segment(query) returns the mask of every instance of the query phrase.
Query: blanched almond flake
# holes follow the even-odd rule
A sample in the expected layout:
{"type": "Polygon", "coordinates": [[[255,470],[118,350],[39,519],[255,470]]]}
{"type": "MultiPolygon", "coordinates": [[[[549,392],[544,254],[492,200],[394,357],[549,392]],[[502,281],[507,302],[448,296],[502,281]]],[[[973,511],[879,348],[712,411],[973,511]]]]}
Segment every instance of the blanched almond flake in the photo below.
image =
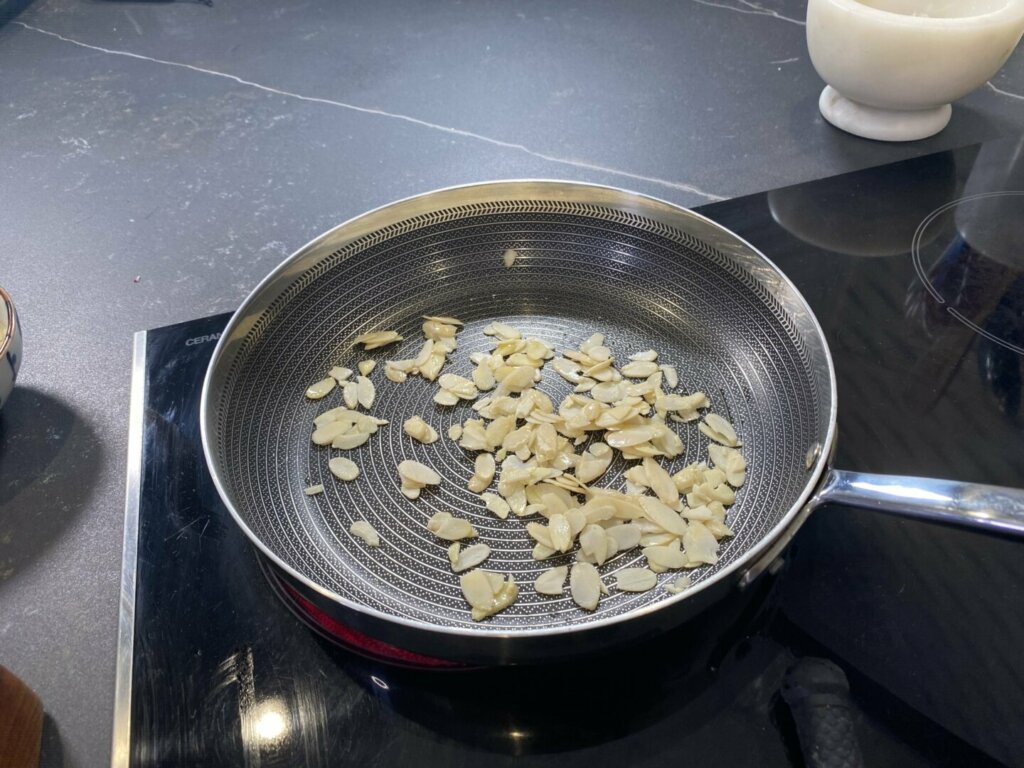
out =
{"type": "Polygon", "coordinates": [[[335,457],[329,460],[328,465],[330,472],[338,479],[344,481],[352,481],[359,475],[360,471],[357,465],[349,459],[344,457],[335,457]]]}
{"type": "Polygon", "coordinates": [[[507,501],[495,493],[482,493],[481,497],[487,509],[501,519],[507,519],[510,511],[510,507],[507,501]]]}
{"type": "Polygon", "coordinates": [[[496,380],[493,372],[486,362],[483,362],[475,368],[472,374],[472,382],[479,391],[488,391],[494,388],[496,380]]]}
{"type": "Polygon", "coordinates": [[[647,350],[629,355],[629,360],[634,361],[652,362],[657,360],[658,354],[654,349],[647,350]]]}
{"type": "Polygon", "coordinates": [[[680,549],[680,543],[678,539],[674,539],[671,543],[661,546],[648,546],[643,548],[642,553],[648,560],[650,569],[656,573],[666,570],[683,568],[687,560],[680,549]]]}
{"type": "Polygon", "coordinates": [[[493,336],[497,337],[503,340],[521,339],[522,333],[517,329],[504,323],[498,322],[492,322],[483,329],[484,335],[493,336]]]}
{"type": "Polygon", "coordinates": [[[379,535],[369,522],[362,520],[357,520],[351,524],[349,532],[361,539],[366,544],[371,547],[380,547],[380,541],[379,535]]]}
{"type": "Polygon", "coordinates": [[[418,415],[416,415],[406,420],[403,424],[403,430],[411,437],[421,443],[428,444],[435,442],[439,437],[438,433],[418,415]]]}
{"type": "Polygon", "coordinates": [[[439,342],[445,339],[451,339],[455,337],[458,329],[454,326],[442,323],[432,320],[426,320],[422,325],[422,330],[426,338],[439,342]]]}
{"type": "Polygon", "coordinates": [[[534,588],[537,593],[552,596],[558,596],[562,594],[566,578],[568,574],[568,566],[558,566],[542,572],[534,582],[534,588]]]}
{"type": "Polygon", "coordinates": [[[513,266],[518,258],[518,252],[513,249],[507,249],[504,253],[502,258],[505,267],[509,268],[513,266]]]}
{"type": "Polygon", "coordinates": [[[358,395],[358,386],[356,382],[350,381],[346,381],[342,386],[342,393],[344,402],[346,407],[351,410],[355,410],[359,406],[358,395]]]}
{"type": "Polygon", "coordinates": [[[391,381],[397,383],[403,383],[407,378],[407,373],[394,365],[393,361],[387,361],[385,364],[384,373],[386,378],[391,381]]]}
{"type": "Polygon", "coordinates": [[[688,561],[698,563],[715,564],[718,560],[719,543],[705,525],[694,520],[688,526],[682,542],[686,557],[688,561]]]}
{"type": "Polygon", "coordinates": [[[727,482],[734,487],[741,487],[745,481],[746,460],[738,450],[720,445],[710,444],[708,448],[709,455],[715,466],[725,472],[727,482]]]}
{"type": "Polygon", "coordinates": [[[398,470],[399,476],[403,479],[419,485],[438,485],[441,479],[437,472],[423,464],[413,460],[404,460],[398,464],[398,470]]]}
{"type": "Polygon", "coordinates": [[[323,398],[333,390],[337,383],[335,379],[329,376],[312,385],[306,390],[305,394],[307,398],[315,400],[323,398]]]}
{"type": "Polygon", "coordinates": [[[342,416],[352,413],[348,409],[342,406],[339,406],[325,411],[314,418],[313,424],[318,427],[337,420],[342,416]]]}
{"type": "Polygon", "coordinates": [[[359,373],[363,376],[369,376],[370,374],[376,366],[376,360],[368,359],[359,362],[357,366],[359,373]]]}
{"type": "Polygon", "coordinates": [[[351,369],[339,366],[335,366],[330,369],[329,374],[334,379],[340,384],[349,379],[353,372],[351,369]]]}
{"type": "Polygon", "coordinates": [[[366,409],[372,408],[375,398],[375,386],[371,380],[364,375],[357,376],[357,400],[359,405],[366,409]]]}
{"type": "Polygon", "coordinates": [[[687,573],[678,577],[673,581],[666,585],[666,591],[672,594],[678,594],[688,589],[691,585],[691,578],[687,573]]]}
{"type": "Polygon", "coordinates": [[[460,398],[455,394],[447,390],[441,389],[432,398],[436,404],[444,406],[452,406],[456,405],[460,402],[460,398]]]}
{"type": "Polygon", "coordinates": [[[339,435],[332,440],[331,445],[335,449],[348,450],[356,448],[366,443],[370,437],[369,433],[360,432],[354,433],[343,434],[339,435]]]}
{"type": "Polygon", "coordinates": [[[661,371],[663,374],[666,385],[671,389],[673,389],[677,387],[679,383],[678,374],[676,368],[671,365],[661,365],[661,371]]]}
{"type": "Polygon", "coordinates": [[[463,321],[449,316],[429,316],[425,315],[422,319],[433,321],[442,324],[460,327],[464,325],[463,321]]]}
{"type": "Polygon", "coordinates": [[[458,556],[461,549],[461,544],[458,542],[453,542],[448,548],[447,552],[450,563],[454,568],[455,565],[458,560],[458,556]]]}
{"type": "Polygon", "coordinates": [[[470,400],[475,398],[478,393],[477,388],[471,380],[464,377],[448,373],[450,374],[442,374],[438,379],[439,386],[444,390],[448,391],[462,399],[470,400]]]}
{"type": "Polygon", "coordinates": [[[657,575],[647,568],[627,568],[621,570],[616,573],[616,578],[617,588],[622,591],[631,592],[639,592],[648,591],[657,585],[657,575]]]}
{"type": "Polygon", "coordinates": [[[310,496],[319,494],[324,492],[324,486],[321,484],[316,484],[305,488],[304,491],[305,495],[310,496]]]}
{"type": "Polygon", "coordinates": [[[364,348],[367,350],[387,345],[401,340],[404,338],[395,331],[378,331],[359,335],[353,341],[353,345],[363,344],[364,348]]]}
{"type": "Polygon", "coordinates": [[[578,562],[572,566],[570,574],[570,592],[575,603],[582,608],[589,611],[596,609],[600,598],[602,584],[597,570],[593,565],[583,562],[578,562]]]}
{"type": "Polygon", "coordinates": [[[348,433],[353,428],[353,421],[349,420],[340,420],[326,423],[316,429],[312,434],[312,442],[318,445],[327,445],[340,435],[348,433]]]}
{"type": "Polygon", "coordinates": [[[709,413],[705,415],[704,420],[699,426],[700,431],[711,439],[728,447],[738,447],[740,444],[734,428],[728,421],[719,415],[714,413],[709,413]]]}
{"type": "Polygon", "coordinates": [[[645,458],[642,463],[651,488],[661,501],[670,507],[675,508],[679,501],[679,493],[669,473],[654,458],[645,458]]]}
{"type": "MultiPolygon", "coordinates": [[[[452,568],[454,572],[459,573],[475,567],[483,562],[489,557],[491,550],[488,545],[480,543],[467,547],[460,552],[456,550],[456,557],[452,562],[452,568]]],[[[451,548],[449,548],[449,558],[451,555],[451,548]]]]}
{"type": "Polygon", "coordinates": [[[676,536],[682,536],[688,526],[681,516],[656,498],[643,496],[638,499],[648,519],[665,531],[676,536]]]}
{"type": "Polygon", "coordinates": [[[496,468],[494,457],[488,453],[481,453],[477,455],[474,464],[474,474],[471,478],[468,484],[469,490],[478,493],[482,491],[489,486],[493,479],[495,474],[496,468]]]}
{"type": "Polygon", "coordinates": [[[606,536],[612,539],[616,542],[616,547],[617,551],[623,551],[631,549],[639,544],[641,535],[640,528],[636,524],[630,523],[626,523],[605,529],[606,536]]]}
{"type": "Polygon", "coordinates": [[[659,370],[657,363],[649,361],[634,361],[623,366],[620,370],[623,376],[630,378],[646,378],[659,370]]]}
{"type": "Polygon", "coordinates": [[[457,441],[461,438],[463,430],[462,426],[457,423],[450,426],[447,432],[448,438],[454,441],[457,441]]]}
{"type": "Polygon", "coordinates": [[[437,537],[449,541],[455,541],[478,536],[477,532],[467,520],[456,518],[445,512],[439,512],[432,516],[427,524],[427,528],[437,537]]]}
{"type": "Polygon", "coordinates": [[[494,594],[490,582],[485,572],[478,570],[463,574],[460,578],[460,584],[464,597],[472,608],[487,609],[493,601],[494,594]]]}
{"type": "Polygon", "coordinates": [[[590,524],[584,528],[579,537],[581,551],[587,555],[592,561],[598,565],[602,565],[605,561],[608,555],[607,537],[604,529],[600,526],[596,524],[590,524]]]}

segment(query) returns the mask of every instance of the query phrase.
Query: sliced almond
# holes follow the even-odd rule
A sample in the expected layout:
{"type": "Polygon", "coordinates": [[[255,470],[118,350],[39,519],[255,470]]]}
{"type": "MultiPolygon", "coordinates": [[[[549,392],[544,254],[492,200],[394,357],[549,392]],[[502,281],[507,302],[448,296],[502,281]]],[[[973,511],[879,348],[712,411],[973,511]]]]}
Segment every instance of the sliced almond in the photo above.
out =
{"type": "Polygon", "coordinates": [[[570,591],[574,602],[582,608],[589,611],[596,609],[600,598],[601,590],[601,581],[599,573],[593,565],[583,562],[578,562],[573,565],[570,574],[570,591]]]}
{"type": "Polygon", "coordinates": [[[607,539],[605,531],[601,526],[594,524],[590,524],[580,533],[579,538],[581,550],[598,565],[602,565],[605,561],[607,557],[607,539]]]}
{"type": "Polygon", "coordinates": [[[490,336],[494,336],[504,340],[515,339],[520,339],[522,335],[518,329],[504,323],[498,322],[492,322],[483,329],[484,334],[490,336]]]}
{"type": "Polygon", "coordinates": [[[620,371],[623,376],[630,378],[646,378],[659,370],[658,364],[651,361],[633,361],[621,367],[620,371]]]}
{"type": "Polygon", "coordinates": [[[456,518],[445,512],[439,512],[432,516],[427,524],[427,528],[439,538],[450,541],[454,541],[478,536],[477,532],[467,520],[456,518]]]}
{"type": "Polygon", "coordinates": [[[458,441],[461,437],[463,432],[463,428],[460,424],[456,423],[450,426],[447,432],[448,438],[454,441],[458,441]]]}
{"type": "Polygon", "coordinates": [[[329,376],[312,385],[306,390],[305,395],[307,398],[315,400],[323,398],[333,390],[337,383],[334,378],[329,376]]]}
{"type": "Polygon", "coordinates": [[[369,433],[362,432],[354,433],[342,434],[334,438],[330,445],[334,448],[344,450],[350,450],[358,447],[366,443],[370,437],[369,433]]]}
{"type": "Polygon", "coordinates": [[[329,460],[328,465],[330,472],[338,479],[342,481],[353,481],[360,473],[359,467],[354,462],[347,458],[343,457],[334,457],[329,460]]]}
{"type": "Polygon", "coordinates": [[[641,535],[639,526],[630,523],[615,526],[605,529],[606,536],[612,539],[616,542],[616,547],[617,551],[622,551],[631,549],[639,544],[641,535]]]}
{"type": "Polygon", "coordinates": [[[639,361],[652,362],[657,360],[658,354],[655,350],[651,349],[629,355],[629,361],[639,361]]]}
{"type": "Polygon", "coordinates": [[[671,365],[661,365],[661,371],[663,374],[666,385],[671,389],[673,389],[677,387],[679,383],[678,373],[675,367],[671,365]]]}
{"type": "Polygon", "coordinates": [[[421,443],[428,444],[435,442],[439,437],[438,433],[418,415],[409,418],[403,424],[403,430],[411,437],[421,443]]]}
{"type": "Polygon", "coordinates": [[[362,344],[366,350],[377,348],[402,340],[404,338],[395,331],[378,331],[359,335],[353,341],[353,345],[362,344]]]}
{"type": "Polygon", "coordinates": [[[359,405],[366,409],[371,408],[375,399],[375,386],[371,380],[364,375],[357,376],[357,400],[359,405]]]}
{"type": "Polygon", "coordinates": [[[491,606],[494,596],[490,581],[484,571],[476,570],[463,574],[460,578],[460,585],[465,598],[472,608],[486,609],[491,606]]]}
{"type": "Polygon", "coordinates": [[[446,325],[450,325],[460,327],[464,325],[463,321],[453,317],[447,316],[430,316],[424,315],[423,319],[437,322],[446,325]]]}
{"type": "Polygon", "coordinates": [[[475,544],[458,551],[455,559],[452,563],[453,572],[460,573],[475,567],[483,562],[489,557],[491,550],[488,545],[480,543],[481,544],[475,544]]]}
{"type": "Polygon", "coordinates": [[[672,594],[678,594],[683,592],[691,586],[691,578],[687,573],[678,577],[673,581],[666,585],[666,590],[672,594]]]}
{"type": "Polygon", "coordinates": [[[642,592],[647,591],[653,588],[657,585],[657,575],[648,568],[627,568],[621,570],[616,573],[616,583],[617,587],[620,591],[631,592],[642,592]]]}
{"type": "Polygon", "coordinates": [[[712,413],[705,414],[704,420],[699,426],[700,431],[712,440],[728,447],[738,447],[740,444],[734,428],[728,421],[718,414],[712,413]]]}
{"type": "Polygon", "coordinates": [[[318,445],[328,445],[336,438],[341,435],[348,433],[353,427],[353,422],[350,420],[329,422],[318,428],[312,433],[312,442],[318,445]]]}
{"type": "Polygon", "coordinates": [[[412,460],[404,460],[398,464],[398,472],[401,478],[420,485],[438,485],[441,479],[437,472],[422,463],[412,460]]]}
{"type": "Polygon", "coordinates": [[[481,497],[487,509],[501,519],[507,519],[510,511],[510,505],[505,499],[494,493],[482,493],[481,497]]]}
{"type": "Polygon", "coordinates": [[[663,530],[677,536],[683,535],[687,527],[686,522],[674,511],[658,499],[642,495],[639,500],[647,518],[663,530]]]}
{"type": "Polygon", "coordinates": [[[534,588],[537,593],[552,596],[558,596],[562,594],[566,578],[568,574],[568,566],[557,566],[542,572],[534,582],[534,588]]]}
{"type": "Polygon", "coordinates": [[[665,570],[682,568],[686,562],[686,558],[680,550],[680,543],[678,539],[674,539],[671,543],[663,546],[648,546],[643,548],[642,553],[648,560],[650,569],[657,573],[665,570]]]}
{"type": "Polygon", "coordinates": [[[364,520],[357,520],[350,525],[350,532],[362,540],[366,544],[371,547],[380,547],[380,541],[379,535],[370,523],[364,520]]]}
{"type": "Polygon", "coordinates": [[[688,526],[682,542],[687,560],[694,563],[704,563],[714,565],[718,560],[719,543],[709,529],[702,523],[693,520],[688,526]]]}
{"type": "Polygon", "coordinates": [[[679,502],[679,492],[668,472],[654,458],[645,458],[642,463],[651,488],[661,501],[669,507],[675,508],[679,502]]]}
{"type": "Polygon", "coordinates": [[[324,486],[321,484],[316,484],[305,488],[304,491],[305,495],[310,496],[319,494],[324,492],[324,486]]]}
{"type": "Polygon", "coordinates": [[[353,372],[351,369],[339,366],[335,366],[330,369],[329,374],[334,379],[340,384],[349,379],[353,372]]]}
{"type": "Polygon", "coordinates": [[[391,381],[397,383],[403,383],[407,377],[407,373],[395,366],[392,361],[387,361],[385,364],[384,373],[386,378],[391,381]]]}
{"type": "Polygon", "coordinates": [[[513,249],[507,249],[504,253],[502,258],[504,266],[507,268],[511,268],[515,263],[519,255],[517,251],[513,249]]]}
{"type": "Polygon", "coordinates": [[[444,406],[452,406],[456,405],[460,402],[460,398],[452,392],[442,389],[435,393],[432,399],[436,404],[444,406]]]}
{"type": "Polygon", "coordinates": [[[358,395],[358,386],[356,382],[350,381],[346,381],[342,386],[342,394],[345,405],[348,409],[353,410],[359,406],[358,395]]]}

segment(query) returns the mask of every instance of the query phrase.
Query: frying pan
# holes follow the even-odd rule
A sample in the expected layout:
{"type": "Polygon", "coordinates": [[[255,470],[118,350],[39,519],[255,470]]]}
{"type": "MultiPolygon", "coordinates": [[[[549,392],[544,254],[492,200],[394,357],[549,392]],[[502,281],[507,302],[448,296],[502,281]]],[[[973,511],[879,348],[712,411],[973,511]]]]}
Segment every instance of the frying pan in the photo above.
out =
{"type": "MultiPolygon", "coordinates": [[[[737,586],[749,583],[774,560],[810,512],[829,501],[1002,533],[1024,535],[1024,491],[944,481],[857,474],[828,468],[836,432],[836,381],[829,350],[818,322],[802,296],[779,269],[743,239],[690,210],[614,188],[554,181],[506,181],[445,189],[394,203],[346,222],[303,247],[265,278],[231,319],[213,355],[201,398],[202,443],[216,488],[238,525],[265,557],[327,610],[360,631],[412,651],[475,664],[532,663],[599,651],[676,626],[737,586]],[[658,588],[640,594],[614,591],[592,613],[578,609],[567,593],[557,598],[536,595],[530,584],[543,569],[573,561],[569,555],[534,562],[523,519],[497,520],[467,488],[474,458],[445,436],[449,426],[474,416],[467,404],[445,409],[431,402],[438,385],[413,377],[397,385],[374,373],[378,396],[371,413],[390,422],[361,447],[347,453],[363,470],[355,482],[336,482],[326,466],[333,451],[310,443],[314,415],[340,403],[338,393],[313,403],[303,393],[332,366],[413,357],[422,344],[421,315],[452,315],[466,322],[445,371],[470,376],[470,353],[492,348],[483,326],[500,319],[563,350],[600,331],[617,359],[651,347],[680,371],[680,391],[705,390],[716,410],[736,426],[750,468],[727,519],[736,536],[723,542],[719,563],[691,571],[692,588],[673,596],[663,586],[678,573],[662,574],[658,588]],[[522,587],[516,604],[483,622],[473,622],[442,542],[427,532],[426,521],[439,510],[469,518],[493,552],[483,568],[513,575],[522,587]],[[401,495],[396,467],[405,458],[434,467],[444,480],[413,503],[401,495]],[[369,354],[352,347],[357,334],[396,329],[406,340],[369,354]],[[418,413],[443,436],[433,445],[420,445],[404,434],[400,424],[418,413]],[[369,519],[381,536],[380,548],[369,548],[348,532],[352,520],[369,519]],[[521,255],[511,269],[503,264],[502,254],[511,247],[521,255]],[[306,486],[323,483],[324,493],[306,497],[306,486]]],[[[707,440],[692,423],[676,425],[686,448],[669,471],[707,457],[707,440]]],[[[599,570],[610,586],[618,569],[646,564],[638,549],[618,555],[599,570]]],[[[571,389],[551,370],[539,386],[557,403],[571,389]]],[[[600,484],[620,488],[626,463],[618,458],[600,484]]]]}

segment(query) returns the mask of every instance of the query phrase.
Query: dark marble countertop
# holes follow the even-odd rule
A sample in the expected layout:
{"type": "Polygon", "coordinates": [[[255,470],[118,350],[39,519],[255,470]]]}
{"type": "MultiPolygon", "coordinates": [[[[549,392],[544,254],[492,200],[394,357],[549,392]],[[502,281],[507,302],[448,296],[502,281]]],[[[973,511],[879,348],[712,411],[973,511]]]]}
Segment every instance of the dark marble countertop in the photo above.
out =
{"type": "Polygon", "coordinates": [[[102,766],[109,758],[125,472],[132,331],[233,309],[264,274],[295,248],[342,220],[388,201],[443,186],[495,178],[534,177],[566,178],[625,187],[691,206],[1020,132],[1024,119],[1024,53],[1018,51],[990,83],[956,104],[950,126],[934,138],[899,146],[846,136],[825,123],[816,110],[821,83],[807,59],[801,0],[689,0],[674,3],[404,2],[364,5],[305,1],[119,2],[106,0],[0,1],[0,281],[16,299],[24,326],[25,348],[19,387],[0,417],[0,660],[40,693],[65,765],[102,766]]]}

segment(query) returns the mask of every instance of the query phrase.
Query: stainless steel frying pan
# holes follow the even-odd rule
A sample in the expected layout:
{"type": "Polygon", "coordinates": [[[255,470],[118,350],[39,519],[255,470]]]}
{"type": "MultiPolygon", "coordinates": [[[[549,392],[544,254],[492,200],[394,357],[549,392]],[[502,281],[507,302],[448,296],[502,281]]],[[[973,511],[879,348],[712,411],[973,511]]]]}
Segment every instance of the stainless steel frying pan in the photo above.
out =
{"type": "MultiPolygon", "coordinates": [[[[203,446],[216,486],[239,526],[268,559],[356,629],[411,650],[466,662],[495,664],[547,660],[612,646],[674,626],[740,583],[749,582],[776,557],[811,510],[831,501],[997,532],[1024,534],[1024,491],[943,481],[854,474],[827,468],[836,433],[836,382],[830,354],[820,327],[804,299],[782,272],[744,240],[701,216],[664,202],[612,188],[551,181],[512,181],[447,189],[398,202],[344,223],[293,254],[261,283],[233,317],[216,348],[204,387],[201,410],[203,446]],[[535,562],[522,519],[497,520],[466,487],[474,458],[445,437],[431,446],[416,444],[400,429],[403,420],[418,413],[441,433],[472,415],[468,407],[440,408],[430,401],[437,386],[415,377],[397,385],[374,373],[378,394],[373,413],[392,422],[349,456],[363,469],[355,483],[337,483],[326,468],[331,451],[310,443],[312,420],[341,396],[310,403],[303,391],[334,365],[414,356],[422,342],[422,314],[455,315],[467,323],[445,370],[469,376],[471,352],[491,348],[481,329],[498,318],[565,350],[600,330],[618,358],[651,347],[680,370],[681,389],[707,391],[715,409],[736,424],[751,470],[727,521],[737,535],[724,544],[719,564],[692,571],[693,588],[677,596],[660,587],[641,594],[611,593],[592,614],[581,610],[568,597],[541,597],[529,586],[540,571],[572,557],[535,562]],[[482,623],[472,622],[442,543],[426,531],[426,519],[441,509],[470,518],[493,552],[485,568],[512,574],[523,587],[516,605],[482,623]],[[439,489],[411,503],[400,494],[396,465],[407,457],[434,467],[445,478],[439,489]],[[407,340],[371,354],[353,349],[352,339],[362,332],[396,328],[407,340]],[[382,547],[369,549],[348,532],[357,518],[369,519],[381,535],[382,547]],[[513,268],[505,268],[500,255],[510,247],[521,254],[513,268]],[[307,497],[303,489],[322,482],[327,492],[307,497]]],[[[706,456],[706,439],[689,423],[678,427],[687,450],[672,469],[706,456]]],[[[607,584],[620,568],[644,564],[638,550],[619,555],[600,569],[607,584]]],[[[551,371],[540,386],[558,402],[569,387],[551,371]]],[[[606,475],[604,484],[621,483],[622,461],[606,475]]]]}

